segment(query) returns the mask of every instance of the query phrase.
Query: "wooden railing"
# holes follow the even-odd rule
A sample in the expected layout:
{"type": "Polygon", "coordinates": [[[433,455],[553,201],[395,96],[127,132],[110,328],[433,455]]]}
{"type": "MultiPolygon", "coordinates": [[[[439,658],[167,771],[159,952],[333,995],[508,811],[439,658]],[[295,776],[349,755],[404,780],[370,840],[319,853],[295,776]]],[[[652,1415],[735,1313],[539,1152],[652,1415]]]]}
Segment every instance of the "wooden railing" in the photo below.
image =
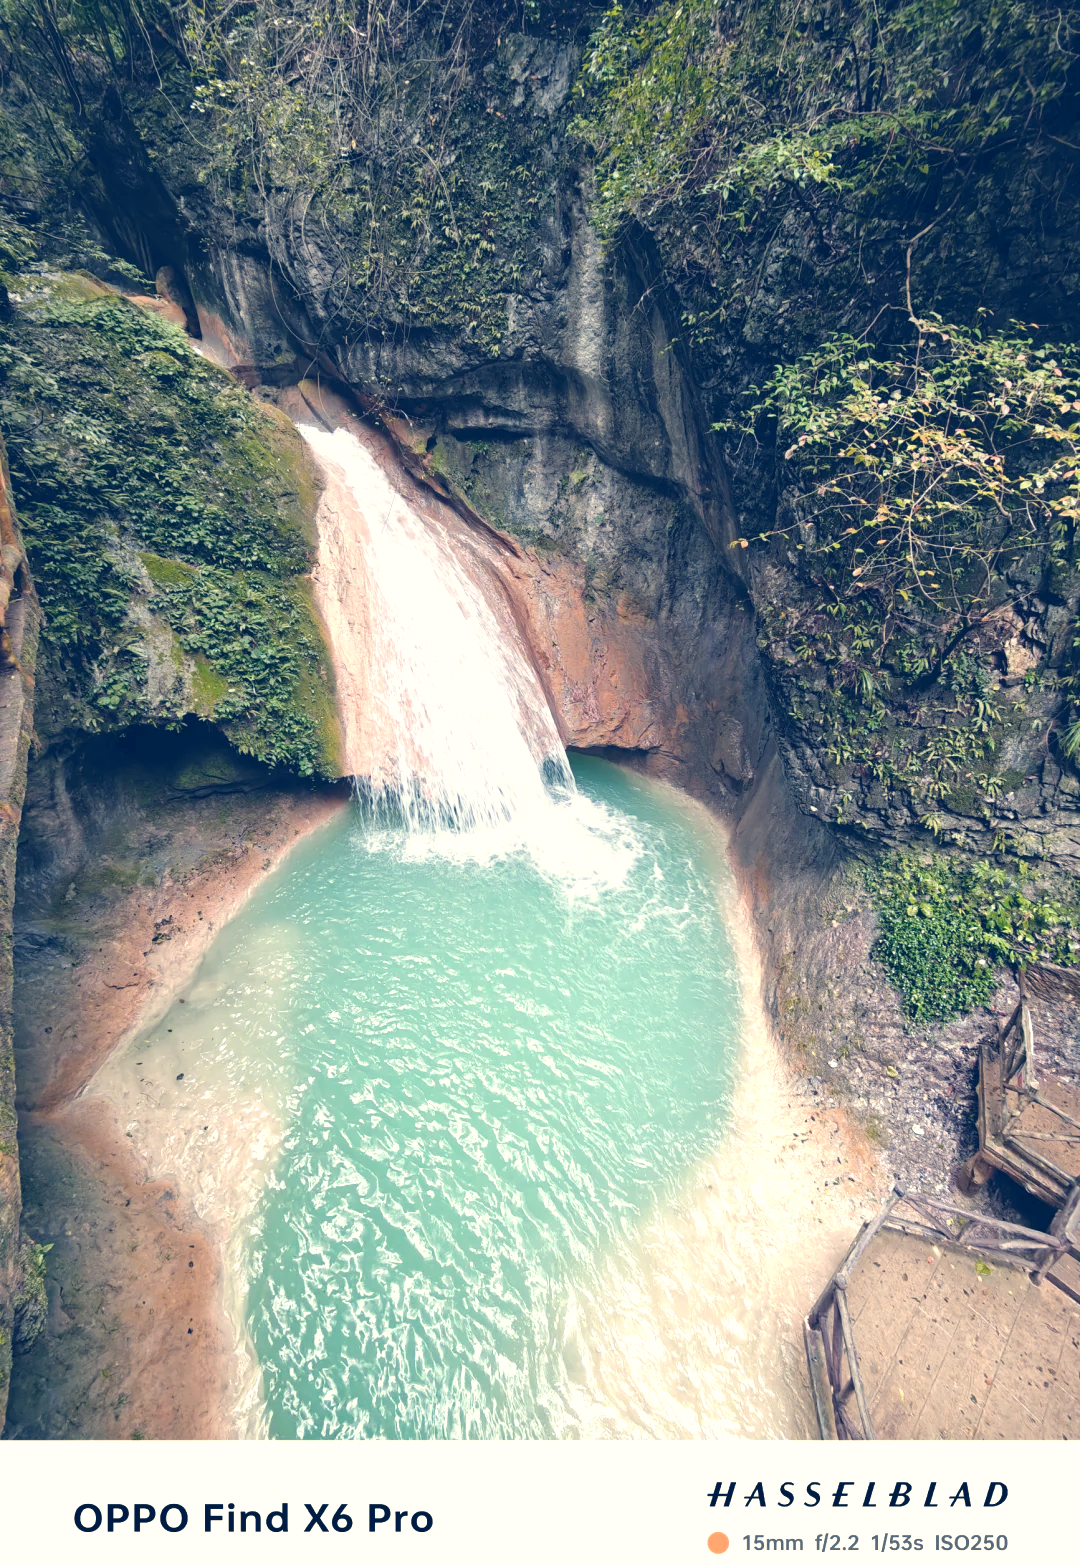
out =
{"type": "Polygon", "coordinates": [[[863,1227],[845,1258],[817,1300],[805,1322],[805,1334],[812,1389],[822,1438],[855,1439],[876,1439],[860,1369],[846,1297],[849,1280],[856,1264],[903,1197],[902,1189],[895,1187],[892,1198],[877,1216],[863,1227]],[[849,1391],[853,1391],[861,1423],[856,1427],[847,1410],[846,1401],[849,1391]]]}
{"type": "MultiPolygon", "coordinates": [[[[1034,1032],[1029,1004],[1030,975],[1021,971],[1019,978],[1021,997],[1000,1038],[1000,1055],[1002,1062],[1002,1105],[1001,1137],[1008,1141],[1010,1128],[1030,1104],[1034,1103],[1057,1117],[1063,1123],[1060,1131],[1021,1131],[1024,1144],[1033,1141],[1080,1143],[1080,1122],[1061,1107],[1043,1096],[1040,1091],[1035,1055],[1034,1032]],[[1015,1106],[1010,1107],[1009,1092],[1014,1094],[1015,1106]]],[[[1060,1171],[1025,1145],[1019,1149],[1053,1173],[1060,1171]]]]}
{"type": "MultiPolygon", "coordinates": [[[[935,1198],[907,1192],[895,1185],[890,1201],[862,1230],[811,1310],[804,1329],[812,1392],[822,1438],[876,1439],[846,1296],[855,1266],[881,1230],[887,1228],[960,1247],[978,1255],[994,1255],[999,1261],[1028,1271],[1034,1283],[1040,1284],[1056,1260],[1068,1254],[1080,1260],[1074,1241],[1080,1220],[1080,1180],[1076,1181],[1047,1233],[975,1213],[935,1198]],[[857,1420],[849,1405],[854,1398],[857,1420]]],[[[1061,1279],[1051,1276],[1050,1280],[1079,1304],[1080,1295],[1061,1279]]]]}

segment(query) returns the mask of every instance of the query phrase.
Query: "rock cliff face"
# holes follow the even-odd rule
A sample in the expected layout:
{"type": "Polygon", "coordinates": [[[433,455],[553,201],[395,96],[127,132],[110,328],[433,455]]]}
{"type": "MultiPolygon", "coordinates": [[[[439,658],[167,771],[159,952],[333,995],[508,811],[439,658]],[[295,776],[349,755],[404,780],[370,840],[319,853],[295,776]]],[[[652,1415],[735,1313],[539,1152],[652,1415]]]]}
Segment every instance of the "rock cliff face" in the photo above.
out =
{"type": "Polygon", "coordinates": [[[242,381],[299,418],[335,392],[339,407],[373,414],[406,472],[482,532],[485,525],[512,541],[498,551],[504,576],[529,621],[534,660],[550,691],[566,744],[579,748],[619,747],[728,807],[751,783],[767,734],[767,710],[750,600],[727,547],[735,532],[728,484],[680,353],[673,305],[642,271],[649,258],[645,238],[604,268],[579,195],[556,190],[563,245],[535,299],[514,300],[504,357],[468,363],[462,343],[432,340],[399,350],[394,368],[401,387],[394,415],[372,394],[380,389],[359,351],[324,334],[317,360],[303,358],[298,327],[291,364],[281,365],[282,316],[270,312],[268,279],[251,257],[215,279],[211,308],[198,301],[203,341],[242,381]]]}
{"type": "MultiPolygon", "coordinates": [[[[630,587],[597,586],[595,561],[568,554],[525,525],[510,533],[491,522],[494,515],[506,526],[506,505],[487,505],[481,515],[471,502],[479,498],[467,474],[458,485],[442,476],[450,462],[480,461],[465,442],[456,441],[448,459],[450,437],[418,437],[415,424],[383,416],[377,428],[357,415],[355,404],[311,380],[274,394],[279,405],[297,420],[350,429],[376,460],[393,485],[432,528],[454,538],[456,558],[481,585],[510,636],[519,638],[544,690],[564,744],[575,749],[619,752],[699,790],[744,786],[754,776],[741,722],[733,716],[721,721],[699,698],[680,691],[685,676],[656,621],[630,587]],[[693,731],[702,714],[712,739],[704,765],[701,736],[693,731]],[[698,717],[693,717],[681,694],[692,700],[698,717]],[[429,459],[426,446],[434,440],[435,464],[429,459]],[[403,465],[402,456],[411,456],[412,473],[403,465]]],[[[386,744],[373,728],[362,665],[354,671],[338,663],[338,688],[348,694],[346,746],[351,771],[364,776],[386,744]]],[[[349,497],[328,487],[320,507],[319,526],[330,549],[349,552],[337,509],[350,509],[349,497]]],[[[362,658],[370,656],[371,626],[342,623],[335,639],[340,655],[354,638],[362,658]]],[[[326,586],[321,581],[316,592],[327,623],[341,619],[341,606],[325,602],[326,586]]],[[[579,489],[591,475],[587,471],[573,475],[579,489]]],[[[366,595],[361,591],[358,600],[362,622],[366,595]]]]}
{"type": "Polygon", "coordinates": [[[33,728],[34,674],[41,615],[28,573],[11,492],[6,456],[0,443],[0,747],[0,1111],[0,1428],[9,1393],[13,1339],[18,1335],[27,1340],[39,1326],[43,1301],[37,1248],[20,1234],[21,1188],[16,1132],[12,1007],[13,973],[10,930],[15,888],[16,852],[25,790],[27,762],[33,728]]]}
{"type": "MultiPolygon", "coordinates": [[[[858,266],[842,208],[825,231],[791,200],[769,242],[753,228],[735,247],[715,330],[695,332],[694,243],[675,221],[653,233],[634,222],[604,251],[589,218],[594,179],[570,130],[581,42],[523,36],[492,21],[491,36],[476,34],[454,106],[430,107],[426,121],[406,92],[386,123],[406,162],[416,138],[434,137],[453,177],[440,241],[430,193],[413,207],[361,137],[342,150],[349,169],[314,223],[299,187],[243,182],[165,138],[139,102],[111,120],[95,142],[96,218],[112,243],[168,271],[177,308],[196,318],[205,350],[267,397],[309,375],[395,417],[404,462],[533,552],[578,568],[600,648],[636,622],[670,677],[671,710],[643,743],[616,742],[681,768],[728,805],[743,793],[763,749],[765,704],[792,798],[801,814],[828,821],[855,852],[929,842],[925,817],[938,838],[985,854],[1003,850],[1076,868],[1080,779],[1052,735],[1065,710],[1080,573],[1039,550],[1004,572],[992,606],[959,647],[982,682],[937,703],[925,680],[893,668],[871,701],[859,698],[858,667],[829,613],[828,595],[787,539],[743,552],[735,539],[808,523],[778,454],[711,429],[736,393],[840,326],[892,311],[891,273],[876,251],[872,273],[858,266]],[[966,773],[942,792],[920,754],[948,714],[990,694],[994,779],[985,793],[966,773]],[[351,282],[355,246],[371,248],[377,219],[381,260],[362,287],[351,282]],[[884,760],[895,747],[911,754],[909,788],[882,783],[884,760]],[[732,711],[728,671],[745,667],[746,711],[732,711]],[[718,625],[726,647],[747,638],[733,664],[714,657],[718,625]]],[[[935,306],[1041,317],[1064,329],[1076,284],[1071,164],[1053,168],[1061,198],[1036,225],[1037,174],[1008,156],[974,172],[979,199],[960,204],[966,261],[957,266],[958,233],[944,229],[919,250],[919,285],[935,306]],[[993,240],[1012,209],[1026,215],[1005,247],[993,240]]]]}

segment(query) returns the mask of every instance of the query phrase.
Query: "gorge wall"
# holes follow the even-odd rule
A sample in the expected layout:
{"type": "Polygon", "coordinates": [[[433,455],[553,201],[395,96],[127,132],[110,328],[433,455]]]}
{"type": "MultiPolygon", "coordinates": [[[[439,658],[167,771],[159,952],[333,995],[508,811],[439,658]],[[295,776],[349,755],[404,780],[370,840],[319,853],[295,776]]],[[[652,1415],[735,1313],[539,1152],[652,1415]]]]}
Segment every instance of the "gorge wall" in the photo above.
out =
{"type": "Polygon", "coordinates": [[[20,1231],[21,1187],[15,1106],[16,1078],[13,1044],[13,962],[10,930],[15,889],[15,865],[33,722],[33,691],[40,622],[38,603],[30,581],[10,485],[6,457],[0,447],[0,753],[0,1087],[0,1427],[9,1393],[13,1344],[39,1327],[43,1304],[42,1257],[38,1246],[20,1231]]]}

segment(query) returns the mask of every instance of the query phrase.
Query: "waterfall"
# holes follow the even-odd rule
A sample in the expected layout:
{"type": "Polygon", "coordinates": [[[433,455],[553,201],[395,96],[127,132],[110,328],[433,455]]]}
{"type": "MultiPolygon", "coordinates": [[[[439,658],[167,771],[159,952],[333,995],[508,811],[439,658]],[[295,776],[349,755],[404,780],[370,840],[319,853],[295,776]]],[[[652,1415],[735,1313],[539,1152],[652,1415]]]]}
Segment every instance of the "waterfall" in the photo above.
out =
{"type": "Polygon", "coordinates": [[[573,779],[544,693],[507,615],[502,622],[487,595],[456,559],[448,539],[394,488],[372,453],[347,429],[329,433],[307,424],[299,430],[321,461],[329,481],[322,508],[319,596],[335,653],[348,768],[380,817],[400,818],[409,831],[493,829],[535,813],[550,801],[546,782],[573,791],[573,779]]]}

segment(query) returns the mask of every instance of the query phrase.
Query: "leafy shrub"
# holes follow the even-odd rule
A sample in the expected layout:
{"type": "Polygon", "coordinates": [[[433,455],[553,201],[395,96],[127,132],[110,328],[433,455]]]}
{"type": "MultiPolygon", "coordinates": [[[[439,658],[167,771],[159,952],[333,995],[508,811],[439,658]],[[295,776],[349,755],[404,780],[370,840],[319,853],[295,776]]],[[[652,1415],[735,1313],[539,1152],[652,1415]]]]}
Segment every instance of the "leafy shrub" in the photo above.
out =
{"type": "Polygon", "coordinates": [[[773,414],[789,471],[815,520],[760,535],[761,540],[787,534],[796,550],[806,552],[836,598],[873,603],[878,620],[907,629],[923,620],[934,630],[946,618],[955,632],[990,607],[993,578],[1032,548],[1064,553],[1080,514],[1080,363],[1072,347],[1040,343],[1019,329],[986,333],[923,320],[912,350],[882,358],[852,336],[835,335],[791,365],[776,368],[750,415],[773,414]]]}
{"type": "Polygon", "coordinates": [[[902,996],[906,1013],[915,1021],[946,1021],[988,1001],[999,966],[1048,960],[1065,967],[1080,960],[1080,906],[1059,902],[1020,877],[986,863],[939,857],[926,860],[899,853],[867,872],[867,884],[878,908],[879,937],[873,952],[902,996]]]}
{"type": "MultiPolygon", "coordinates": [[[[597,218],[603,232],[615,233],[629,212],[654,220],[693,208],[694,221],[744,228],[760,220],[774,196],[825,189],[882,208],[881,194],[890,190],[906,195],[904,221],[938,185],[965,180],[971,159],[1037,131],[1041,114],[1065,93],[1080,29],[1075,11],[1041,3],[983,6],[976,14],[959,0],[901,0],[839,7],[802,0],[663,0],[655,6],[613,4],[602,17],[586,46],[577,90],[584,109],[574,128],[596,153],[598,178],[597,218]]],[[[880,210],[877,221],[891,222],[892,214],[880,210]]]]}

